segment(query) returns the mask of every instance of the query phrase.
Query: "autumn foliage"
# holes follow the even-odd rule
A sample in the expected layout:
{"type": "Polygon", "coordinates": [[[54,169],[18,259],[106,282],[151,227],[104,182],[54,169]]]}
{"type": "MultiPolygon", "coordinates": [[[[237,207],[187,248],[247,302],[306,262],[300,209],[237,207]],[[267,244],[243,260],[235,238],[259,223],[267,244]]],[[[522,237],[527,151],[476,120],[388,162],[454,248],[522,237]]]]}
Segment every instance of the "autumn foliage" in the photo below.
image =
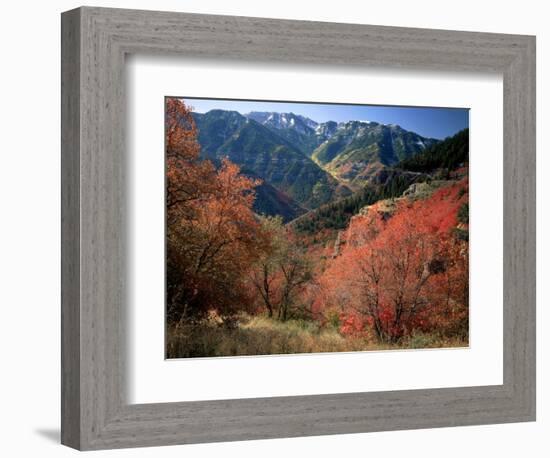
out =
{"type": "Polygon", "coordinates": [[[345,244],[341,254],[326,268],[321,280],[327,299],[324,307],[337,310],[342,314],[342,331],[349,334],[372,333],[379,340],[393,342],[418,330],[425,332],[437,331],[444,333],[468,333],[468,251],[467,242],[458,238],[454,231],[458,224],[457,217],[458,209],[467,202],[467,181],[438,190],[430,198],[411,202],[405,199],[397,201],[390,217],[386,211],[379,212],[376,205],[370,207],[366,215],[353,218],[345,237],[345,244]]]}
{"type": "Polygon", "coordinates": [[[211,162],[200,158],[195,124],[188,108],[177,99],[169,99],[167,103],[166,134],[167,180],[167,291],[168,319],[174,322],[202,319],[210,310],[216,310],[222,317],[230,316],[238,310],[246,309],[250,302],[243,284],[246,278],[245,274],[262,253],[267,243],[266,236],[252,210],[255,186],[259,183],[240,174],[237,166],[225,159],[217,170],[211,162]]]}
{"type": "MultiPolygon", "coordinates": [[[[201,157],[197,129],[190,109],[181,100],[169,98],[166,107],[166,193],[167,321],[176,338],[187,347],[190,334],[198,341],[207,338],[197,330],[203,325],[212,339],[226,339],[211,324],[214,315],[216,326],[232,325],[243,313],[264,330],[266,323],[277,323],[279,333],[285,323],[306,323],[306,329],[315,329],[299,344],[296,336],[301,332],[284,328],[288,335],[282,343],[279,334],[267,334],[263,342],[247,327],[240,328],[241,343],[218,343],[209,347],[228,345],[230,354],[248,354],[251,350],[245,345],[270,346],[265,342],[272,341],[278,351],[298,352],[302,348],[313,349],[318,338],[318,349],[366,349],[373,344],[397,345],[419,333],[455,338],[464,343],[468,338],[468,191],[467,169],[456,172],[456,178],[433,186],[427,197],[412,196],[380,200],[352,217],[345,230],[323,228],[310,236],[294,230],[292,224],[284,225],[281,218],[258,215],[253,212],[255,189],[261,182],[243,175],[238,166],[226,159],[215,164],[201,157]]],[[[190,355],[209,353],[204,342],[199,350],[185,350],[190,355]]],[[[174,350],[176,357],[184,350],[174,350]]]]}

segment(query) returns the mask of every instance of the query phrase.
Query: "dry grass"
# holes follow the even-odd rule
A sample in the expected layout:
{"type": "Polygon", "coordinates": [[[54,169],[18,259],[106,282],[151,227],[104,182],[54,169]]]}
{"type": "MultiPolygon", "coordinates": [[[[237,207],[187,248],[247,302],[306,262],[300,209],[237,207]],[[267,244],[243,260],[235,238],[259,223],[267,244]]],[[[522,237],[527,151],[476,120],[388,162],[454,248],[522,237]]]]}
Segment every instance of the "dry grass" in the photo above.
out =
{"type": "Polygon", "coordinates": [[[200,325],[190,325],[167,328],[167,358],[230,356],[261,355],[304,353],[342,352],[399,349],[456,347],[467,346],[467,342],[457,339],[444,339],[431,335],[417,334],[397,344],[379,344],[366,339],[343,336],[334,328],[320,328],[317,323],[309,321],[293,320],[281,322],[261,316],[250,317],[242,316],[237,327],[229,329],[212,320],[200,325]]]}

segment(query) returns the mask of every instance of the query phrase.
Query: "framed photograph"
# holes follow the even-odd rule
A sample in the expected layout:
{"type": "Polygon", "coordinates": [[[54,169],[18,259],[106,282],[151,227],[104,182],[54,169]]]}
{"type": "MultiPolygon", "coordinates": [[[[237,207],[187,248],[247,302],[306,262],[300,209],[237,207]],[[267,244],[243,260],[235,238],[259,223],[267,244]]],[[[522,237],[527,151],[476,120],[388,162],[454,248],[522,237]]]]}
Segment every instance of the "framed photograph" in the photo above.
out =
{"type": "Polygon", "coordinates": [[[527,421],[535,420],[535,37],[526,36],[83,7],[62,14],[62,444],[82,450],[286,437],[527,421]]]}
{"type": "Polygon", "coordinates": [[[469,179],[469,109],[381,106],[186,98],[172,96],[166,98],[166,358],[177,358],[338,352],[469,346],[469,179]],[[416,126],[417,133],[402,127],[416,126]]]}

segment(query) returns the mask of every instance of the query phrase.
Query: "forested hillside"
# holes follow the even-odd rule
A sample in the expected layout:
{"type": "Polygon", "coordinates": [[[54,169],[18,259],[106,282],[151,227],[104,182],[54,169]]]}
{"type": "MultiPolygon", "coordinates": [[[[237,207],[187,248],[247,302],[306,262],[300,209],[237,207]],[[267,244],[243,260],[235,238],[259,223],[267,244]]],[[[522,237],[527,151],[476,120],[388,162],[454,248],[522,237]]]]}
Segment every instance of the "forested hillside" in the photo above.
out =
{"type": "Polygon", "coordinates": [[[462,167],[468,163],[469,143],[469,129],[464,129],[455,135],[444,140],[440,143],[431,146],[420,153],[402,160],[397,166],[397,168],[412,171],[427,173],[433,172],[438,169],[442,170],[449,171],[462,167]]]}
{"type": "Polygon", "coordinates": [[[437,144],[437,140],[423,137],[413,132],[409,132],[396,125],[385,125],[374,122],[350,121],[341,125],[333,136],[318,147],[312,154],[312,158],[325,169],[352,187],[361,186],[369,182],[372,177],[382,169],[396,164],[402,160],[412,157],[430,147],[437,144]]]}
{"type": "Polygon", "coordinates": [[[445,183],[441,178],[450,178],[450,171],[456,177],[461,177],[467,173],[467,168],[460,172],[459,168],[467,165],[468,159],[469,141],[468,128],[455,135],[433,145],[416,155],[397,163],[394,168],[385,168],[373,175],[363,188],[345,198],[324,205],[303,215],[292,222],[293,228],[300,233],[311,234],[327,229],[342,229],[346,227],[351,217],[357,214],[361,208],[383,199],[399,197],[412,185],[416,183],[428,183],[434,188],[445,183]]]}
{"type": "Polygon", "coordinates": [[[379,200],[401,196],[406,189],[412,184],[426,179],[426,175],[402,173],[394,170],[383,170],[360,190],[350,196],[324,205],[292,221],[292,228],[298,232],[310,235],[326,229],[344,229],[348,224],[351,218],[355,215],[364,207],[373,204],[379,200]]]}
{"type": "MultiPolygon", "coordinates": [[[[309,209],[317,207],[336,198],[342,197],[350,194],[350,190],[317,165],[297,148],[281,136],[264,126],[235,112],[213,110],[203,115],[194,115],[199,134],[198,139],[202,149],[202,155],[215,161],[227,158],[240,167],[243,173],[260,178],[287,196],[299,206],[309,209]]],[[[263,208],[272,208],[268,203],[262,203],[263,208]]]]}

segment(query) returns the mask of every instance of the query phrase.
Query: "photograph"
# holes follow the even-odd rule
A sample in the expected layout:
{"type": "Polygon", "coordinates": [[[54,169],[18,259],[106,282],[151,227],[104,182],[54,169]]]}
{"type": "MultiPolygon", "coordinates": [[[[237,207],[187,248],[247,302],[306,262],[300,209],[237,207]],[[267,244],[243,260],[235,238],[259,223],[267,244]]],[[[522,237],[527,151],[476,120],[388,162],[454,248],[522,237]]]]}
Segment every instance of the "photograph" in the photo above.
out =
{"type": "Polygon", "coordinates": [[[212,357],[459,347],[469,347],[469,203],[468,180],[469,148],[469,110],[465,108],[443,108],[214,99],[169,96],[165,98],[166,358],[212,357]]]}

